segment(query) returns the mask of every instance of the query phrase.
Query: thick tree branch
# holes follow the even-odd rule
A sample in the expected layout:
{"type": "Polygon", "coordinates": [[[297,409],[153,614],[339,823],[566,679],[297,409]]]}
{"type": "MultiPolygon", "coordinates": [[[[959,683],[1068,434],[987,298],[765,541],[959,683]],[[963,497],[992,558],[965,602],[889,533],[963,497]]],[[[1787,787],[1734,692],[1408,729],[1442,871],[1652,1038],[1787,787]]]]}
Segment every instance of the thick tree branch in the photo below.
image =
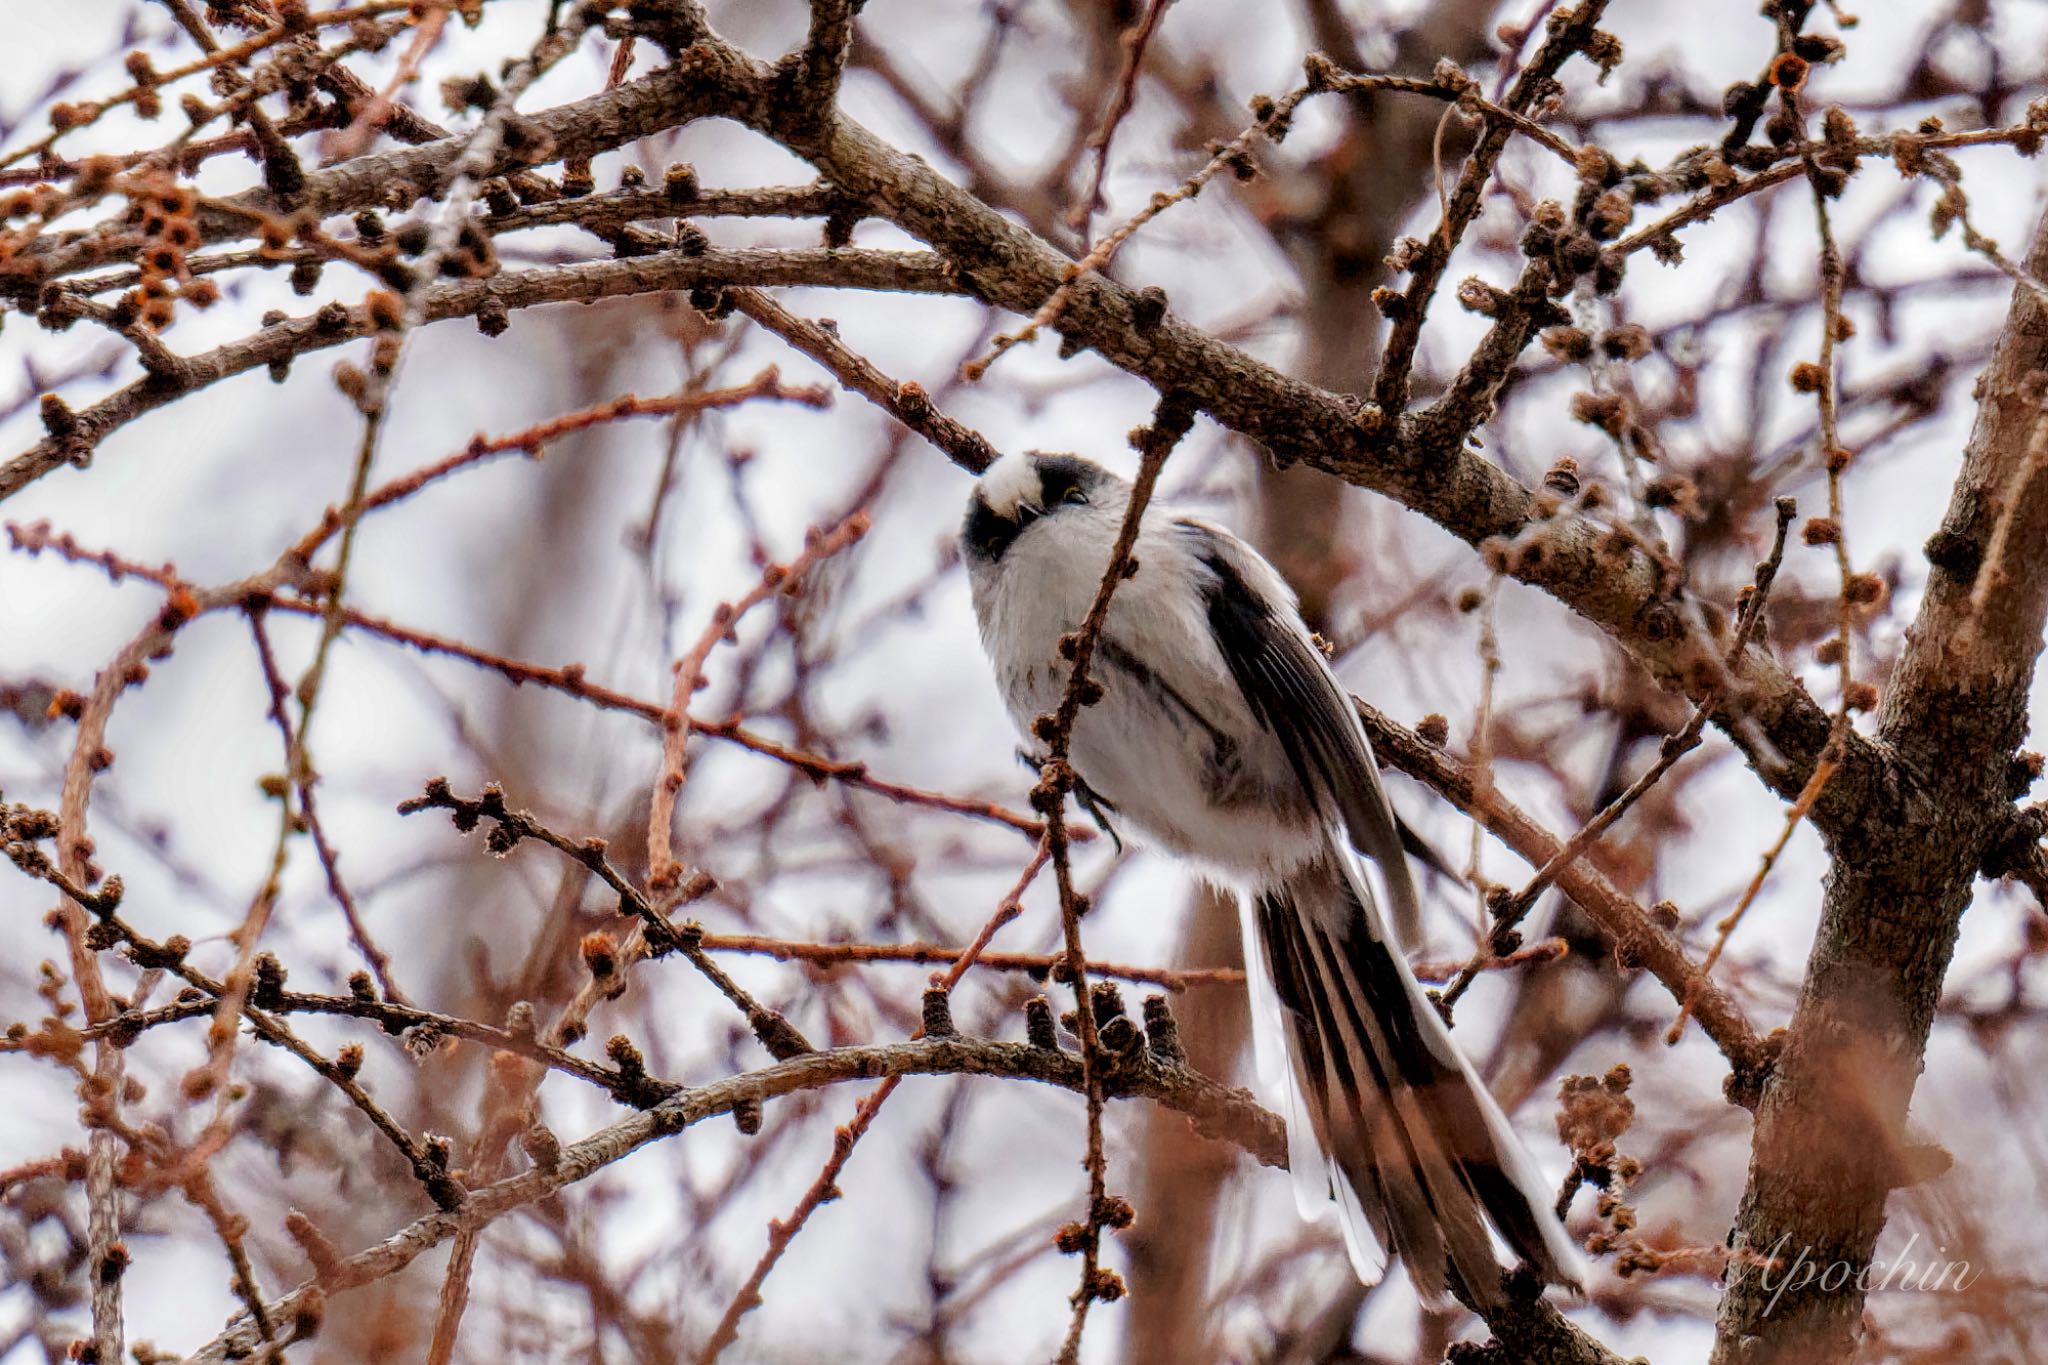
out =
{"type": "MultiPolygon", "coordinates": [[[[1546,505],[1497,466],[1455,442],[1428,410],[1396,423],[1351,400],[1295,380],[1160,310],[1136,292],[1092,272],[1073,282],[1060,330],[1163,391],[1182,394],[1220,422],[1267,445],[1280,460],[1297,460],[1400,501],[1477,547],[1538,536],[1542,552],[1518,555],[1504,567],[1606,630],[1657,676],[1700,700],[1713,688],[1720,644],[1685,630],[1664,570],[1639,549],[1613,547],[1607,526],[1580,514],[1549,521],[1546,505]]],[[[500,171],[543,159],[589,154],[700,117],[722,114],[754,127],[810,159],[844,192],[934,246],[957,272],[957,283],[992,304],[1029,315],[1064,285],[1069,261],[1057,249],[843,115],[822,124],[794,114],[777,69],[694,27],[693,41],[674,66],[591,98],[522,118],[500,171]]],[[[1746,652],[1715,720],[1748,719],[1736,736],[1768,784],[1788,798],[1802,787],[1828,737],[1828,719],[1794,677],[1759,648],[1746,652]]],[[[363,157],[310,175],[296,202],[302,213],[329,214],[368,204],[402,204],[435,192],[463,150],[460,137],[363,157]]],[[[195,357],[181,384],[147,380],[79,415],[84,449],[114,427],[196,385],[309,348],[272,342],[195,357]]],[[[1864,740],[1851,736],[1840,768],[1812,815],[1818,827],[1845,835],[1886,788],[1878,757],[1864,740]]],[[[131,248],[114,233],[32,245],[25,284],[118,259],[131,248]]],[[[257,220],[281,208],[266,190],[250,190],[200,212],[206,240],[248,235],[257,220]]],[[[52,438],[0,469],[0,498],[67,459],[64,441],[52,438]]],[[[437,287],[431,317],[473,311],[451,302],[460,285],[437,287]]],[[[638,285],[622,277],[616,292],[681,285],[638,285]]],[[[568,272],[631,266],[629,262],[566,268],[568,272]]],[[[824,282],[738,278],[730,283],[824,282]]],[[[1503,341],[1526,341],[1519,326],[1503,334],[1503,341]]],[[[571,287],[558,297],[598,297],[571,287]]]]}
{"type": "MultiPolygon", "coordinates": [[[[386,211],[401,211],[421,199],[437,196],[469,145],[466,133],[441,140],[362,156],[311,173],[288,205],[266,188],[254,188],[226,198],[202,201],[196,218],[201,239],[207,243],[251,237],[265,219],[299,216],[313,220],[374,205],[386,211]]],[[[718,112],[714,88],[691,80],[688,60],[598,94],[529,115],[514,115],[506,141],[485,173],[504,174],[559,159],[590,156],[718,112]]],[[[43,282],[79,271],[133,259],[134,235],[118,223],[76,232],[47,234],[10,261],[0,280],[0,291],[32,299],[43,282]]]]}
{"type": "MultiPolygon", "coordinates": [[[[645,293],[730,285],[793,286],[842,284],[850,288],[946,293],[955,289],[944,260],[929,253],[834,249],[705,251],[687,247],[657,254],[503,273],[487,278],[434,285],[424,296],[425,322],[472,316],[501,322],[513,311],[548,303],[583,302],[645,293]]],[[[182,357],[71,417],[62,429],[0,467],[0,502],[57,467],[87,464],[95,447],[117,429],[188,394],[252,369],[285,365],[300,355],[373,335],[380,329],[370,310],[330,303],[309,316],[277,322],[250,336],[198,355],[182,357]]]]}

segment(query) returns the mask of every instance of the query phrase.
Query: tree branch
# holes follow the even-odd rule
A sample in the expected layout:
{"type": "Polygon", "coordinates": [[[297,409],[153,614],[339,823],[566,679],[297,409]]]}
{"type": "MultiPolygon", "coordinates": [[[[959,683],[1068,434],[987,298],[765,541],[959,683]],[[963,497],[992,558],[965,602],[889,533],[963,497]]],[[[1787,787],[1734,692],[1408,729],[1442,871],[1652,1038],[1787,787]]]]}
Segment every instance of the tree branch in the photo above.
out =
{"type": "MultiPolygon", "coordinates": [[[[811,285],[937,293],[956,292],[943,259],[929,253],[842,249],[701,251],[686,247],[659,254],[502,273],[487,279],[438,284],[425,292],[424,320],[430,322],[470,316],[501,322],[512,311],[548,303],[581,302],[654,292],[729,285],[793,286],[811,285]]],[[[182,357],[174,368],[157,371],[64,420],[62,428],[0,467],[0,502],[57,467],[88,464],[93,450],[117,429],[186,395],[251,369],[283,366],[301,355],[374,335],[380,328],[368,310],[330,303],[308,316],[280,321],[256,333],[198,355],[182,357]]]]}
{"type": "MultiPolygon", "coordinates": [[[[627,1117],[564,1149],[551,1169],[536,1168],[473,1191],[460,1210],[423,1216],[377,1245],[340,1262],[318,1281],[302,1285],[269,1305],[272,1319],[291,1322],[313,1294],[328,1296],[386,1278],[466,1227],[479,1227],[589,1177],[640,1148],[746,1104],[844,1082],[916,1075],[971,1075],[1037,1081],[1079,1093],[1085,1088],[1078,1054],[1029,1044],[944,1037],[816,1052],[687,1090],[651,1109],[627,1117]]],[[[1107,1097],[1149,1099],[1190,1117],[1203,1132],[1239,1147],[1266,1165],[1285,1166],[1286,1145],[1282,1121],[1258,1106],[1249,1096],[1172,1063],[1144,1059],[1102,1072],[1098,1079],[1107,1097]]],[[[188,1356],[185,1365],[221,1365],[256,1348],[254,1324],[243,1318],[188,1356]]]]}
{"type": "MultiPolygon", "coordinates": [[[[468,136],[459,134],[441,140],[357,157],[305,175],[303,185],[288,205],[264,187],[201,202],[195,219],[202,244],[251,237],[265,220],[300,215],[312,221],[372,205],[395,211],[438,194],[468,147],[468,136]]],[[[718,87],[691,79],[691,62],[686,58],[638,80],[534,114],[514,116],[513,135],[492,160],[485,175],[506,174],[545,161],[596,154],[717,113],[718,87]]],[[[11,260],[0,277],[0,291],[33,300],[43,283],[79,271],[133,259],[134,239],[118,222],[104,227],[42,236],[11,260]]]]}

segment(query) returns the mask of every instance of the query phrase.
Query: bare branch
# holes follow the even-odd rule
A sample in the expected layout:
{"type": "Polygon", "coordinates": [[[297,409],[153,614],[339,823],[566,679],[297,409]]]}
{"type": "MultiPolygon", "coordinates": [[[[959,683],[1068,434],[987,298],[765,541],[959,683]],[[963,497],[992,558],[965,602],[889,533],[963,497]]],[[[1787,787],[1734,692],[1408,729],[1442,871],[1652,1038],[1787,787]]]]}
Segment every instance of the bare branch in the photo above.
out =
{"type": "MultiPolygon", "coordinates": [[[[424,294],[424,318],[429,322],[465,317],[502,321],[510,312],[539,305],[735,284],[818,285],[953,292],[943,261],[930,254],[849,250],[703,252],[685,248],[656,255],[504,273],[490,279],[435,285],[424,294]]],[[[0,501],[58,467],[88,464],[94,449],[114,431],[182,397],[254,368],[280,369],[304,354],[372,336],[380,329],[370,310],[329,303],[310,316],[277,321],[248,337],[178,361],[172,373],[156,373],[69,417],[61,433],[53,434],[0,467],[0,501]]]]}
{"type": "MultiPolygon", "coordinates": [[[[1080,1093],[1084,1088],[1081,1060],[1073,1053],[1021,1044],[946,1037],[816,1052],[691,1089],[563,1148],[551,1168],[536,1168],[471,1192],[461,1210],[422,1217],[379,1244],[340,1263],[317,1287],[327,1296],[384,1279],[465,1227],[480,1226],[592,1176],[640,1148],[745,1105],[842,1082],[920,1075],[966,1075],[1037,1081],[1080,1093]]],[[[1145,1060],[1099,1077],[1106,1098],[1147,1098],[1189,1116],[1205,1133],[1237,1145],[1266,1165],[1285,1166],[1285,1142],[1281,1123],[1241,1091],[1229,1089],[1176,1065],[1145,1060]]],[[[254,1346],[253,1326],[240,1322],[186,1357],[187,1365],[220,1365],[254,1346]]],[[[316,1287],[309,1282],[269,1305],[273,1317],[289,1321],[316,1287]]]]}

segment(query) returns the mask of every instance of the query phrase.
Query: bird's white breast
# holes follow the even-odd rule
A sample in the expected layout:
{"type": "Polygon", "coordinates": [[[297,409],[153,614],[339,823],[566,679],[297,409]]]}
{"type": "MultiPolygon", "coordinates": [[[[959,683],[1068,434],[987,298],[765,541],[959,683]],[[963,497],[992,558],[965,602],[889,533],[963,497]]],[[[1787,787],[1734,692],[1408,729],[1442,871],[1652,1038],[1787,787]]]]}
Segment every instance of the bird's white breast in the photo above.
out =
{"type": "MultiPolygon", "coordinates": [[[[1069,755],[1076,771],[1117,812],[1109,818],[1226,878],[1286,870],[1316,856],[1321,835],[1286,798],[1299,790],[1277,738],[1251,713],[1214,640],[1201,587],[1206,577],[1185,537],[1167,524],[1148,525],[1136,543],[1137,574],[1118,585],[1089,670],[1104,696],[1077,717],[1069,755]],[[1243,779],[1227,798],[1215,789],[1214,739],[1226,735],[1243,779]],[[1141,682],[1132,666],[1152,676],[1141,682]]],[[[1028,737],[1035,718],[1059,708],[1072,667],[1059,653],[1059,639],[1078,630],[1094,600],[1120,524],[1120,508],[1069,508],[1023,530],[998,564],[981,566],[972,574],[975,605],[997,680],[1016,725],[1028,737]]]]}

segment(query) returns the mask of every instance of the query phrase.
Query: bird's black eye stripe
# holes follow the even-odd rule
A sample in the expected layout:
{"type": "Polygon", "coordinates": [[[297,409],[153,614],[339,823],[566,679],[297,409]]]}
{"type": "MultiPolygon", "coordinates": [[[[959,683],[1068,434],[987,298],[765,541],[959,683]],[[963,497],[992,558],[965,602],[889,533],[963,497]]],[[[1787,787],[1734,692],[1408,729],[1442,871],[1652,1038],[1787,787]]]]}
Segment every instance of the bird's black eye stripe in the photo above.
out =
{"type": "Polygon", "coordinates": [[[1058,455],[1043,455],[1038,457],[1037,463],[1043,507],[1049,512],[1060,505],[1082,505],[1089,501],[1089,492],[1101,476],[1097,468],[1075,457],[1058,455]]]}
{"type": "Polygon", "coordinates": [[[977,497],[972,503],[964,530],[964,537],[971,550],[992,562],[999,560],[1031,518],[1023,517],[1013,521],[1001,517],[977,497]]]}
{"type": "Polygon", "coordinates": [[[1078,490],[1077,482],[1071,472],[1048,463],[1040,468],[1040,480],[1043,505],[1048,509],[1059,506],[1069,501],[1078,490]]]}

